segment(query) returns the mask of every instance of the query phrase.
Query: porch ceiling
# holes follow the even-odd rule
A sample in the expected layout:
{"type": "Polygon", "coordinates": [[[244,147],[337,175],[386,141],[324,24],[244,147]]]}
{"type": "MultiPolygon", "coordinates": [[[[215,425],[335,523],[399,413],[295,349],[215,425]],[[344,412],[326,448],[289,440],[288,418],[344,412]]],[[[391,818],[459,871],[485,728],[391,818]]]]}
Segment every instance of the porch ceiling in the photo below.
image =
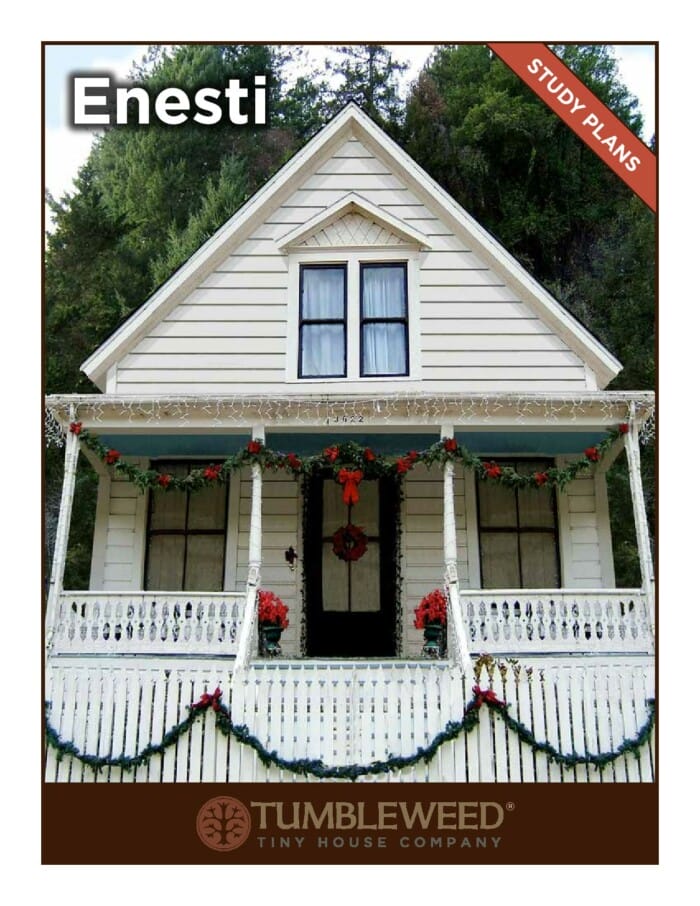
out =
{"type": "MultiPolygon", "coordinates": [[[[580,454],[582,450],[601,441],[606,433],[601,430],[563,431],[559,430],[527,431],[514,429],[506,430],[456,431],[458,442],[477,454],[504,455],[538,454],[551,456],[567,454],[580,454]]],[[[243,448],[249,439],[249,435],[214,434],[106,433],[100,435],[102,442],[126,455],[154,458],[169,456],[226,457],[243,448]]],[[[353,441],[387,455],[400,455],[411,449],[424,449],[440,438],[440,431],[362,433],[345,431],[341,428],[333,432],[267,432],[266,444],[273,449],[307,456],[335,443],[353,441]]]]}

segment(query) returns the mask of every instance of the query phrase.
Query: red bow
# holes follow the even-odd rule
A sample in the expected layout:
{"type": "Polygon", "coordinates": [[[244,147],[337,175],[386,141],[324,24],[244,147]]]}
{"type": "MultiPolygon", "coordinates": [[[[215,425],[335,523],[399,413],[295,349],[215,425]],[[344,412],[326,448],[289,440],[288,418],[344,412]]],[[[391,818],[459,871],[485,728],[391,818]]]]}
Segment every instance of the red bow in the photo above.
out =
{"type": "Polygon", "coordinates": [[[349,506],[359,502],[359,496],[358,485],[363,478],[363,472],[359,470],[352,471],[344,468],[338,472],[338,481],[343,487],[343,503],[349,506]]]}
{"type": "Polygon", "coordinates": [[[483,690],[477,685],[475,685],[472,690],[474,694],[474,698],[473,707],[478,708],[485,702],[494,704],[500,707],[504,707],[506,703],[498,699],[492,689],[483,690]]]}
{"type": "Polygon", "coordinates": [[[192,705],[192,710],[203,710],[210,706],[217,712],[220,710],[220,700],[222,696],[222,690],[218,686],[213,694],[203,693],[199,701],[192,705]]]}

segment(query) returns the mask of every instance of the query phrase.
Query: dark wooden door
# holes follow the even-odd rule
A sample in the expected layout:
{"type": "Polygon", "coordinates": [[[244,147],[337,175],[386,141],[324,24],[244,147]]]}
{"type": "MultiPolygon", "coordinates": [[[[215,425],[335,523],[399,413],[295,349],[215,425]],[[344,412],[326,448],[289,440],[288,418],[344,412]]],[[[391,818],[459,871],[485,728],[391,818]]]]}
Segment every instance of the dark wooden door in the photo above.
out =
{"type": "Polygon", "coordinates": [[[391,657],[396,655],[396,556],[398,497],[397,487],[391,479],[364,481],[359,485],[360,501],[350,508],[342,503],[342,487],[329,476],[314,476],[307,483],[304,560],[306,585],[307,657],[391,657]],[[358,561],[344,562],[334,553],[332,538],[336,530],[349,523],[360,526],[368,539],[367,550],[358,561]]]}

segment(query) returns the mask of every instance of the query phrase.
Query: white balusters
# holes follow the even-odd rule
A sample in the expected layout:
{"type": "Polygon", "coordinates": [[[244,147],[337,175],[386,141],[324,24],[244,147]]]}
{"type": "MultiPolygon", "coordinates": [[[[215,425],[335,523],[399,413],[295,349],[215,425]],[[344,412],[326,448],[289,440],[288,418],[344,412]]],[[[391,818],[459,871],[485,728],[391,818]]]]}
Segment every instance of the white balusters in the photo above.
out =
{"type": "Polygon", "coordinates": [[[52,654],[190,654],[235,655],[237,650],[238,626],[245,594],[239,593],[77,592],[64,592],[59,598],[53,637],[52,654]]]}
{"type": "Polygon", "coordinates": [[[473,651],[487,651],[491,653],[542,652],[626,652],[649,653],[654,649],[646,596],[639,590],[555,590],[548,591],[506,590],[461,591],[460,595],[463,625],[473,651]]]}

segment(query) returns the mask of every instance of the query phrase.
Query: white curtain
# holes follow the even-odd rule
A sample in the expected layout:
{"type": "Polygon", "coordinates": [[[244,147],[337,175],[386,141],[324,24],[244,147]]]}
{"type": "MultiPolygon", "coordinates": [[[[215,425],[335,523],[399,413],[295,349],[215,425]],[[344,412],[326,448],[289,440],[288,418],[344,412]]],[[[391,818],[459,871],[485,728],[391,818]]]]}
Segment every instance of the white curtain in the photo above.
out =
{"type": "MultiPolygon", "coordinates": [[[[407,369],[406,330],[404,323],[389,322],[391,323],[364,323],[363,328],[363,374],[405,374],[407,369]]],[[[405,272],[403,267],[366,267],[362,269],[363,289],[363,318],[406,318],[405,282],[405,272]]]]}
{"type": "Polygon", "coordinates": [[[302,321],[342,319],[343,323],[331,324],[303,324],[301,340],[302,346],[302,375],[307,377],[343,375],[345,370],[345,354],[344,293],[345,273],[343,268],[305,268],[303,272],[302,321]]]}

